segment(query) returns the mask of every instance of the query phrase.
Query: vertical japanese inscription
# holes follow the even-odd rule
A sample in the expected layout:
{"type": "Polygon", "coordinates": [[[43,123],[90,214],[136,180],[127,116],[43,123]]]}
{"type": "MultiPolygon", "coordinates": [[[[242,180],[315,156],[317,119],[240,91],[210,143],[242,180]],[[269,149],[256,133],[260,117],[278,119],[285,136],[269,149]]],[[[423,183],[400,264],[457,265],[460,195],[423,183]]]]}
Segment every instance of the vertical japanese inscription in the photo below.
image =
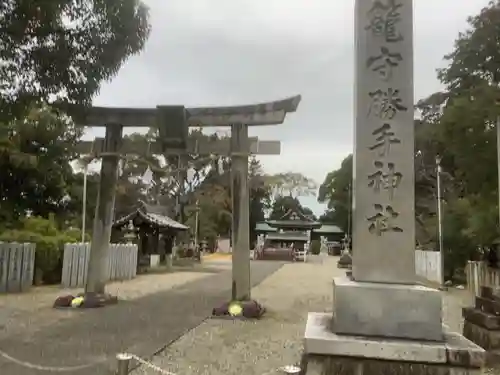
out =
{"type": "MultiPolygon", "coordinates": [[[[367,117],[382,122],[372,133],[375,139],[374,143],[369,147],[369,151],[375,151],[378,158],[373,161],[375,171],[367,176],[369,186],[375,194],[380,194],[383,189],[388,195],[389,201],[393,200],[395,192],[398,188],[404,175],[398,171],[395,162],[383,160],[389,157],[393,145],[400,145],[401,141],[392,129],[391,122],[399,113],[408,111],[408,107],[400,95],[400,90],[391,83],[394,71],[403,61],[403,55],[397,51],[397,44],[403,41],[404,37],[398,27],[401,20],[401,11],[402,4],[394,0],[374,0],[367,14],[368,23],[365,27],[365,31],[371,35],[375,42],[380,39],[381,45],[379,53],[366,59],[366,68],[388,86],[384,88],[380,87],[368,92],[370,102],[367,117]]],[[[396,222],[399,214],[391,204],[386,205],[373,203],[374,214],[367,218],[368,224],[368,231],[372,234],[380,236],[387,232],[403,232],[402,228],[398,226],[396,222]]]]}

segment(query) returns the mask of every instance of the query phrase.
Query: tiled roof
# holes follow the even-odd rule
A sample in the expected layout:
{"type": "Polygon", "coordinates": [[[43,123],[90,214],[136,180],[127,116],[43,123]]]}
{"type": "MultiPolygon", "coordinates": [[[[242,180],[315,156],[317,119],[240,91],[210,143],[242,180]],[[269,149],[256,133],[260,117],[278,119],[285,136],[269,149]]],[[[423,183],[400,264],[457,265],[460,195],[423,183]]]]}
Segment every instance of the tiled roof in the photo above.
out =
{"type": "Polygon", "coordinates": [[[153,225],[156,225],[162,228],[171,228],[179,230],[186,230],[190,228],[172,219],[167,215],[168,207],[156,205],[158,206],[149,205],[143,202],[139,202],[141,203],[140,207],[133,212],[116,220],[113,224],[114,227],[120,227],[126,224],[131,220],[132,220],[136,217],[139,217],[143,220],[153,225]]]}
{"type": "Polygon", "coordinates": [[[256,231],[269,232],[276,232],[277,230],[277,229],[272,227],[268,224],[264,222],[257,222],[255,228],[256,231]]]}
{"type": "Polygon", "coordinates": [[[267,240],[296,241],[300,241],[307,242],[309,238],[307,234],[302,232],[281,232],[279,233],[272,233],[268,234],[266,238],[267,240]]]}
{"type": "Polygon", "coordinates": [[[316,229],[313,229],[313,232],[316,233],[344,233],[342,229],[335,225],[333,225],[323,224],[320,228],[316,229]]]}
{"type": "Polygon", "coordinates": [[[170,218],[170,217],[152,213],[146,213],[145,216],[151,221],[161,226],[167,226],[173,228],[182,230],[186,230],[190,228],[186,226],[170,218]]]}

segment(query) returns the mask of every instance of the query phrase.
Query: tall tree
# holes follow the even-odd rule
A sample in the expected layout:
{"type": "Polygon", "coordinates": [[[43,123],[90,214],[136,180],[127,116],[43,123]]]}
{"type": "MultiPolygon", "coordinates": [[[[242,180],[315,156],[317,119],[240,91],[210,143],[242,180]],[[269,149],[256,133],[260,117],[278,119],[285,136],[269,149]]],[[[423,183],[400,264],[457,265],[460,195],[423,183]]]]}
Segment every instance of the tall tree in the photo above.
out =
{"type": "Polygon", "coordinates": [[[498,41],[500,37],[500,29],[498,26],[500,22],[500,0],[490,1],[488,5],[481,10],[479,14],[472,16],[467,19],[469,27],[465,32],[460,33],[455,42],[454,50],[444,57],[449,62],[448,66],[439,70],[438,78],[445,84],[450,93],[462,93],[472,88],[482,86],[485,82],[491,85],[498,86],[500,82],[500,52],[498,48],[498,41]]]}
{"type": "Polygon", "coordinates": [[[298,172],[288,172],[271,175],[266,175],[262,177],[263,184],[268,192],[265,199],[265,208],[268,214],[270,215],[278,199],[286,196],[295,198],[309,196],[315,196],[318,188],[316,182],[310,178],[298,172]]]}
{"type": "Polygon", "coordinates": [[[18,223],[28,212],[33,215],[47,218],[52,213],[59,219],[67,217],[71,186],[75,178],[70,162],[77,157],[74,147],[81,135],[81,129],[74,127],[71,120],[45,106],[41,108],[32,108],[27,118],[8,123],[8,135],[1,144],[0,153],[0,168],[2,172],[0,180],[0,189],[2,196],[0,203],[0,213],[3,222],[18,223]]]}
{"type": "Polygon", "coordinates": [[[23,117],[33,102],[39,101],[50,102],[55,100],[65,103],[90,104],[93,97],[98,91],[102,82],[111,78],[116,74],[126,59],[142,49],[150,31],[147,7],[139,0],[108,1],[104,0],[32,0],[28,1],[12,0],[0,0],[0,61],[0,75],[2,79],[0,86],[0,123],[9,123],[12,119],[23,117]]]}
{"type": "Polygon", "coordinates": [[[315,219],[314,215],[311,209],[307,207],[302,206],[298,198],[287,195],[288,196],[278,196],[273,205],[271,213],[269,217],[270,220],[279,220],[284,216],[291,210],[300,213],[309,217],[312,219],[315,219]]]}
{"type": "Polygon", "coordinates": [[[324,181],[319,189],[318,198],[318,202],[327,204],[328,209],[321,219],[323,221],[327,221],[338,226],[347,233],[349,226],[349,214],[352,203],[351,189],[353,169],[353,157],[351,153],[343,160],[339,169],[328,173],[324,181]]]}
{"type": "Polygon", "coordinates": [[[254,156],[250,158],[249,165],[249,179],[250,189],[249,194],[250,201],[249,205],[250,213],[250,240],[252,244],[257,240],[257,235],[255,231],[256,224],[265,220],[265,216],[266,202],[268,202],[270,193],[269,189],[265,184],[265,175],[262,166],[258,160],[254,156]]]}

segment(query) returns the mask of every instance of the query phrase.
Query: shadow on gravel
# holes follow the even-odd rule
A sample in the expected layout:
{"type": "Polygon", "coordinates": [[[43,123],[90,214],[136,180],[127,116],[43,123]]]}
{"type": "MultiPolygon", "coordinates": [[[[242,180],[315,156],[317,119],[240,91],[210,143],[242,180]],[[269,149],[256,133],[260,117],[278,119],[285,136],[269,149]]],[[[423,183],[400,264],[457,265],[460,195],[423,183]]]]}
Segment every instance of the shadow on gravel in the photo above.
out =
{"type": "MultiPolygon", "coordinates": [[[[125,351],[141,356],[148,357],[156,353],[210,316],[212,308],[230,298],[231,290],[231,270],[222,270],[211,276],[182,285],[176,288],[130,301],[121,301],[116,305],[94,310],[74,311],[78,316],[73,319],[63,320],[51,326],[39,330],[32,326],[24,335],[7,337],[0,340],[0,350],[4,351],[20,360],[44,366],[75,366],[102,360],[103,354],[107,356],[108,360],[89,369],[70,372],[74,375],[100,375],[108,374],[116,353],[125,351]]],[[[285,263],[260,261],[251,263],[252,286],[255,286],[280,268],[285,263]]],[[[46,373],[13,363],[0,356],[0,375],[30,375],[46,373]]],[[[54,314],[61,313],[57,309],[54,314]]]]}

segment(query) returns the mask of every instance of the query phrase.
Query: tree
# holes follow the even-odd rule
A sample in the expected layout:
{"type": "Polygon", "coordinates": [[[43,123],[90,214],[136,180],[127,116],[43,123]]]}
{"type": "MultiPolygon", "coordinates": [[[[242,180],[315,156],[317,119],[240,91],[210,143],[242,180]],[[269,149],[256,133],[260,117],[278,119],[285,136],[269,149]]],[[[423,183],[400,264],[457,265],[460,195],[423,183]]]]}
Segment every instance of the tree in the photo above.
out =
{"type": "Polygon", "coordinates": [[[500,80],[500,52],[498,48],[498,41],[500,37],[500,30],[498,26],[500,21],[500,0],[490,1],[488,5],[481,10],[479,14],[468,18],[469,29],[459,35],[455,43],[453,51],[445,56],[445,60],[449,61],[449,66],[439,70],[438,78],[447,86],[448,91],[452,94],[465,92],[470,89],[481,86],[485,83],[498,87],[500,80]]]}
{"type": "MultiPolygon", "coordinates": [[[[496,225],[498,213],[498,183],[497,174],[491,171],[498,171],[495,121],[500,113],[498,104],[500,79],[500,54],[498,50],[500,11],[500,1],[493,1],[478,14],[468,19],[469,29],[459,34],[452,52],[444,57],[450,64],[439,71],[438,77],[446,87],[446,91],[423,102],[429,108],[428,103],[434,99],[434,109],[440,108],[434,115],[435,128],[432,137],[439,153],[443,156],[443,166],[445,171],[449,173],[451,180],[447,185],[447,200],[452,207],[455,201],[460,201],[463,207],[469,207],[464,230],[472,248],[479,246],[488,246],[498,234],[498,230],[492,230],[496,225]]],[[[452,240],[448,238],[444,245],[448,247],[452,240]]]]}
{"type": "Polygon", "coordinates": [[[500,112],[498,104],[500,77],[500,54],[498,50],[500,11],[500,1],[493,1],[478,14],[468,19],[469,28],[458,36],[452,52],[444,57],[450,64],[438,72],[438,77],[447,89],[420,101],[417,106],[421,114],[420,125],[416,129],[416,145],[420,164],[416,163],[416,212],[430,239],[430,243],[437,244],[437,219],[434,206],[436,201],[435,157],[438,153],[442,158],[443,227],[446,274],[451,277],[455,269],[463,267],[466,260],[474,256],[477,248],[488,247],[498,238],[498,185],[497,172],[496,136],[495,121],[500,112]]]}
{"type": "Polygon", "coordinates": [[[313,196],[316,194],[317,186],[313,180],[300,173],[294,172],[287,172],[268,176],[266,182],[270,189],[275,196],[290,196],[294,197],[305,196],[313,196]]]}
{"type": "Polygon", "coordinates": [[[249,200],[250,198],[249,207],[250,242],[252,248],[257,239],[257,234],[255,231],[256,224],[265,220],[266,204],[269,200],[269,196],[270,192],[265,183],[265,175],[261,164],[259,160],[257,160],[255,156],[251,156],[249,162],[249,200]]]}
{"type": "Polygon", "coordinates": [[[264,199],[265,204],[264,204],[266,212],[270,215],[277,200],[281,197],[287,196],[295,198],[302,196],[316,196],[317,188],[316,182],[300,173],[292,172],[287,172],[271,175],[265,175],[261,177],[264,188],[267,192],[264,199]]]}
{"type": "Polygon", "coordinates": [[[351,189],[353,169],[353,156],[351,153],[343,160],[339,169],[328,173],[324,181],[319,188],[318,198],[318,202],[323,203],[327,203],[328,211],[319,219],[324,222],[327,221],[340,227],[343,231],[347,233],[350,227],[349,220],[350,207],[352,206],[352,198],[351,189]]]}
{"type": "Polygon", "coordinates": [[[64,105],[70,103],[88,105],[99,89],[102,82],[111,79],[118,71],[126,59],[142,49],[149,34],[148,9],[140,0],[111,1],[103,0],[53,0],[49,1],[41,0],[20,1],[16,0],[0,0],[0,33],[2,37],[0,41],[0,75],[2,79],[0,86],[1,103],[0,112],[0,124],[7,124],[13,119],[22,118],[34,102],[50,102],[57,101],[64,105]]]}
{"type": "Polygon", "coordinates": [[[304,215],[309,217],[314,220],[315,218],[313,213],[311,209],[302,206],[302,205],[297,198],[287,195],[289,196],[278,196],[275,201],[273,205],[271,213],[269,217],[270,220],[279,220],[289,212],[290,210],[304,215]]]}
{"type": "Polygon", "coordinates": [[[75,127],[69,119],[45,106],[40,108],[32,108],[27,118],[9,123],[8,127],[9,135],[4,139],[3,146],[0,151],[0,168],[2,172],[0,180],[0,189],[2,196],[0,203],[0,214],[3,222],[15,225],[28,213],[37,216],[48,218],[51,213],[59,220],[67,218],[70,199],[70,190],[75,178],[70,163],[77,156],[74,147],[81,135],[81,129],[75,127]]]}
{"type": "Polygon", "coordinates": [[[498,47],[500,32],[498,25],[500,18],[500,1],[496,0],[489,3],[478,15],[468,18],[469,28],[458,36],[452,52],[445,56],[450,65],[439,70],[438,77],[448,90],[440,95],[440,100],[435,101],[441,108],[436,135],[442,146],[443,162],[447,163],[446,169],[452,172],[457,181],[462,181],[461,189],[463,194],[487,194],[497,187],[497,179],[490,171],[496,168],[496,137],[495,126],[496,118],[500,113],[498,104],[500,79],[500,54],[498,47]]]}

